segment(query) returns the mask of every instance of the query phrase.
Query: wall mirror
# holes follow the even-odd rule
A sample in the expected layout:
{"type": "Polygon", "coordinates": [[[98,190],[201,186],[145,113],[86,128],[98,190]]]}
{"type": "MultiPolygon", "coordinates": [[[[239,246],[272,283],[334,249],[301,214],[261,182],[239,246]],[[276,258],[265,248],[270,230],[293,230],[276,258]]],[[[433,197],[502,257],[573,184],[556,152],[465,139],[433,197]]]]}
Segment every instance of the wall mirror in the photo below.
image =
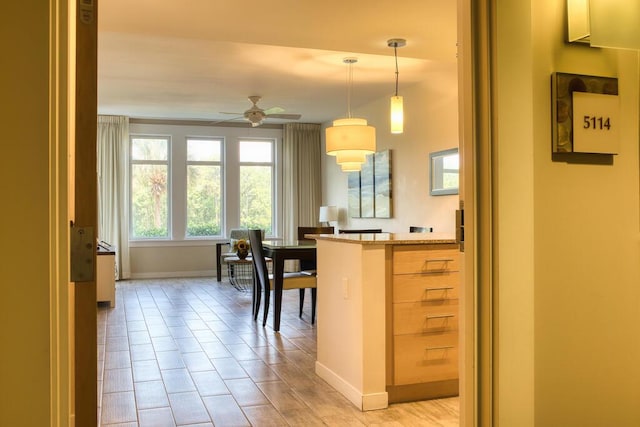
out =
{"type": "Polygon", "coordinates": [[[459,159],[458,148],[455,148],[446,150],[430,153],[430,195],[449,195],[458,194],[459,182],[459,159]]]}

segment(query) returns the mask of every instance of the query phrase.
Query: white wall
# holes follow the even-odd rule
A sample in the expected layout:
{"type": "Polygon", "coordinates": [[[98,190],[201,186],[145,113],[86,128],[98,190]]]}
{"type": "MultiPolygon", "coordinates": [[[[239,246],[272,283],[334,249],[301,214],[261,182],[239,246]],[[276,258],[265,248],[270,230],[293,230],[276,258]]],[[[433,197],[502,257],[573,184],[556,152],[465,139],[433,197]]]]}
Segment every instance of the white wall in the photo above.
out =
{"type": "MultiPolygon", "coordinates": [[[[352,116],[366,118],[370,125],[376,127],[377,151],[390,149],[392,153],[392,181],[393,217],[389,219],[371,219],[349,218],[347,214],[347,173],[342,172],[333,157],[323,155],[323,204],[339,206],[339,228],[380,228],[388,232],[407,232],[410,225],[431,226],[436,231],[453,233],[455,229],[455,211],[458,206],[458,195],[438,196],[429,196],[429,152],[458,147],[457,64],[452,62],[435,64],[422,83],[411,86],[400,86],[400,94],[404,96],[405,125],[403,134],[391,135],[389,128],[389,99],[385,98],[361,107],[352,106],[352,116]]],[[[357,92],[357,81],[353,90],[357,92]]],[[[324,134],[323,130],[323,149],[324,153],[324,134]]]]}
{"type": "Polygon", "coordinates": [[[640,207],[638,129],[638,56],[636,52],[593,48],[565,43],[566,2],[562,0],[498,3],[498,181],[498,290],[499,311],[496,317],[499,332],[498,415],[500,425],[579,426],[640,426],[640,304],[640,207]],[[551,154],[551,113],[550,74],[555,71],[619,77],[621,116],[621,149],[611,165],[589,164],[583,156],[578,163],[553,160],[551,154]]]}

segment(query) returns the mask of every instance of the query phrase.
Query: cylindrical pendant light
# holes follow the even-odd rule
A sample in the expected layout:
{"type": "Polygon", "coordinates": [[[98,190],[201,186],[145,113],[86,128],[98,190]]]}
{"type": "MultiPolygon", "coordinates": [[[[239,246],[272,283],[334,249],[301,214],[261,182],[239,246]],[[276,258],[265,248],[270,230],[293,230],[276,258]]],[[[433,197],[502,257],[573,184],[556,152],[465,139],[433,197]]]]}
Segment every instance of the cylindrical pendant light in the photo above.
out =
{"type": "Polygon", "coordinates": [[[403,133],[403,97],[398,95],[398,79],[399,73],[397,55],[397,48],[402,47],[406,45],[406,40],[402,39],[390,39],[387,43],[389,47],[394,47],[395,67],[395,95],[391,97],[390,106],[390,126],[392,134],[399,134],[403,133]]]}
{"type": "Polygon", "coordinates": [[[403,96],[391,96],[390,107],[391,117],[391,134],[399,134],[403,133],[403,96]]]}

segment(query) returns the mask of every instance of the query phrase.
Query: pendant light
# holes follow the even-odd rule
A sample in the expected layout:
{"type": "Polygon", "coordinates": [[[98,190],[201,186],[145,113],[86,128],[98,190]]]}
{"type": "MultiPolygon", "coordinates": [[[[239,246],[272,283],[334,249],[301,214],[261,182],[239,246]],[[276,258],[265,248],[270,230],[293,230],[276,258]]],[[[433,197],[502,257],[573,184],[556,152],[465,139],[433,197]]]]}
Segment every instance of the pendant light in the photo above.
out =
{"type": "Polygon", "coordinates": [[[351,110],[350,106],[351,98],[351,88],[353,77],[353,64],[357,62],[357,58],[347,57],[342,61],[348,65],[347,86],[347,118],[339,119],[333,121],[333,126],[327,128],[325,134],[326,138],[326,151],[327,155],[336,156],[336,162],[341,165],[342,171],[359,171],[362,164],[366,162],[366,155],[374,153],[376,148],[376,141],[375,128],[367,125],[367,119],[351,117],[351,110]]]}
{"type": "Polygon", "coordinates": [[[394,48],[395,66],[395,95],[391,97],[390,104],[391,134],[399,134],[403,133],[403,97],[398,95],[398,77],[399,73],[398,69],[397,48],[402,47],[406,45],[406,39],[391,39],[387,41],[388,46],[394,48]]]}

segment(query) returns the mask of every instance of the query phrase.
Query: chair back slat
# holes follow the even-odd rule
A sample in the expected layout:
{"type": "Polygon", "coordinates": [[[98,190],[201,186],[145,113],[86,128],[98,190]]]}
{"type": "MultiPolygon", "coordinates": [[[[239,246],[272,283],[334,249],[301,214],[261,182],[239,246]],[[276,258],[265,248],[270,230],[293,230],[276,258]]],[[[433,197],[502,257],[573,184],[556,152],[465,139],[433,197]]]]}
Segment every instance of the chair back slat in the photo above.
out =
{"type": "Polygon", "coordinates": [[[267,264],[265,259],[264,252],[262,245],[262,230],[258,229],[254,230],[249,230],[249,237],[253,263],[257,277],[263,289],[270,286],[269,283],[269,274],[267,264]]]}

